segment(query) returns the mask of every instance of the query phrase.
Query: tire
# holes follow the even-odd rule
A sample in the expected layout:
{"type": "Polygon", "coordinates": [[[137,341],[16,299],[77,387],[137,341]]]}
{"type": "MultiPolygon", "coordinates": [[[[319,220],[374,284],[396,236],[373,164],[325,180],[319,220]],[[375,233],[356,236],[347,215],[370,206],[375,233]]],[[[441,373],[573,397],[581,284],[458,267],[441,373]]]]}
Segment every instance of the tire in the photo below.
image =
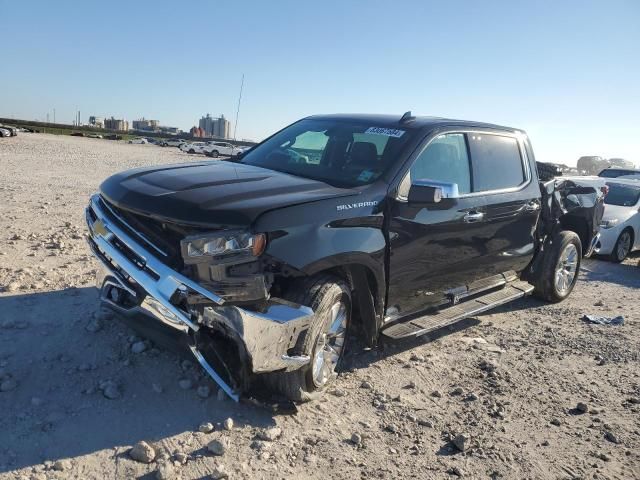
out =
{"type": "Polygon", "coordinates": [[[218,158],[219,154],[220,153],[216,150],[214,150],[210,152],[210,156],[214,158],[218,158]]]}
{"type": "Polygon", "coordinates": [[[617,263],[621,263],[628,255],[630,253],[633,242],[633,233],[631,229],[627,228],[621,232],[618,238],[611,254],[610,253],[610,258],[613,262],[617,263]]]}
{"type": "Polygon", "coordinates": [[[289,372],[275,372],[262,375],[262,379],[270,389],[293,401],[300,402],[308,401],[332,384],[337,375],[347,346],[346,342],[351,321],[351,292],[346,283],[337,277],[326,274],[319,274],[296,284],[285,296],[287,300],[312,308],[315,313],[313,322],[304,337],[295,348],[295,355],[310,355],[311,362],[300,369],[289,372]],[[337,337],[327,336],[332,326],[338,331],[337,337]],[[331,360],[327,361],[327,356],[322,353],[328,354],[331,360]],[[329,349],[326,344],[333,345],[329,349]],[[336,349],[340,352],[335,355],[336,349]]]}
{"type": "Polygon", "coordinates": [[[193,149],[191,149],[187,152],[190,154],[195,154],[195,150],[193,149]]]}
{"type": "Polygon", "coordinates": [[[540,275],[534,291],[536,296],[549,302],[556,303],[560,302],[570,295],[578,279],[582,255],[582,246],[579,236],[573,231],[562,231],[554,236],[545,249],[540,275]]]}

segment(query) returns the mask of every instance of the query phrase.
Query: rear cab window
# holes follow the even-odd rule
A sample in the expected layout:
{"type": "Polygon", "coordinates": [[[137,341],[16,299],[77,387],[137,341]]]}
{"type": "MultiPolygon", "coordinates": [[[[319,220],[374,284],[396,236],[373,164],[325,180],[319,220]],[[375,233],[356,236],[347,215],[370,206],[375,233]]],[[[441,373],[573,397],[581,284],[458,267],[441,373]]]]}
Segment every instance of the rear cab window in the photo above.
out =
{"type": "Polygon", "coordinates": [[[482,133],[468,133],[467,138],[473,171],[473,192],[487,192],[515,188],[526,182],[526,174],[518,140],[512,136],[482,133]]]}

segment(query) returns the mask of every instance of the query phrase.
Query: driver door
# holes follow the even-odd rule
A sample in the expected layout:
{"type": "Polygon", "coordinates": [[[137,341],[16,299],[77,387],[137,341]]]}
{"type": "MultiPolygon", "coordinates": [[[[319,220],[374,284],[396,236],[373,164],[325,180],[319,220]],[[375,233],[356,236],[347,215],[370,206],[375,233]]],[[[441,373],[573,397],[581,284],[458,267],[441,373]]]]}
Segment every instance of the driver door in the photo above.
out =
{"type": "Polygon", "coordinates": [[[479,258],[487,255],[487,243],[490,238],[490,233],[482,219],[486,211],[486,198],[482,195],[471,195],[472,171],[465,135],[461,133],[446,133],[436,137],[418,154],[399,188],[398,195],[392,201],[389,223],[390,262],[389,273],[388,315],[392,317],[403,316],[446,303],[446,291],[488,276],[479,258]],[[444,198],[439,202],[426,205],[411,204],[407,201],[410,184],[419,180],[456,183],[461,198],[444,198]]]}

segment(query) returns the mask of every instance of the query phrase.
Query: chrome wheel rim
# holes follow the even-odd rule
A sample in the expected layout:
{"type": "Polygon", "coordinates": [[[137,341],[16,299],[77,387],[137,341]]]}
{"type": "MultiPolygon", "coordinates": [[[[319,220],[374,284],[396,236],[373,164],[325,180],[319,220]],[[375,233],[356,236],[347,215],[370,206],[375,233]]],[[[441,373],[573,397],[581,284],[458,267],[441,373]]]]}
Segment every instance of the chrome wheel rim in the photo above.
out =
{"type": "Polygon", "coordinates": [[[555,287],[559,294],[564,295],[570,290],[577,273],[578,257],[578,251],[574,244],[568,244],[565,248],[561,255],[556,267],[555,276],[555,287]]]}
{"type": "Polygon", "coordinates": [[[617,248],[617,257],[619,260],[623,260],[629,252],[631,244],[631,238],[629,232],[624,231],[621,235],[618,241],[617,248]]]}
{"type": "Polygon", "coordinates": [[[316,344],[312,370],[313,381],[316,387],[323,387],[336,373],[336,369],[341,355],[343,351],[346,333],[347,323],[347,308],[345,304],[341,302],[337,302],[330,308],[330,320],[327,332],[321,333],[318,338],[316,344]]]}

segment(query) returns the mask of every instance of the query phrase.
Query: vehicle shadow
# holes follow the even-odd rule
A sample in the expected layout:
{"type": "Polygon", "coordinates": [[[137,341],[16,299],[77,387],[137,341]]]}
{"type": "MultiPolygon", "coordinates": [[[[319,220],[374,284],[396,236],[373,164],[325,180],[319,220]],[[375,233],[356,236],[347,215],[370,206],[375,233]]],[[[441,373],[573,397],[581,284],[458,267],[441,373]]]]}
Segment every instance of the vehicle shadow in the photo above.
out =
{"type": "Polygon", "coordinates": [[[396,340],[387,339],[381,335],[378,348],[371,350],[365,350],[355,337],[350,339],[352,347],[348,349],[344,363],[343,370],[356,370],[366,368],[379,361],[401,354],[414,348],[432,343],[446,336],[457,333],[478,325],[482,322],[475,317],[461,320],[452,325],[441,328],[419,337],[410,337],[406,339],[396,340]]]}
{"type": "MultiPolygon", "coordinates": [[[[132,330],[116,319],[104,317],[100,330],[85,327],[91,323],[98,304],[96,288],[69,288],[61,291],[21,294],[0,294],[0,376],[17,381],[17,387],[0,393],[0,473],[40,464],[45,461],[76,457],[99,451],[106,451],[109,456],[126,451],[126,447],[144,439],[172,452],[178,443],[172,437],[185,432],[194,432],[202,422],[221,423],[230,416],[236,425],[267,427],[275,424],[273,412],[265,408],[216,398],[217,389],[194,361],[186,362],[180,354],[149,347],[144,353],[131,353],[132,330]],[[117,386],[118,398],[108,400],[100,389],[100,382],[110,381],[117,386]],[[196,391],[199,386],[209,386],[211,394],[208,398],[201,398],[196,391]],[[193,387],[184,391],[179,385],[179,379],[191,379],[193,387]]],[[[195,450],[202,447],[196,438],[190,449],[195,450]]]]}

